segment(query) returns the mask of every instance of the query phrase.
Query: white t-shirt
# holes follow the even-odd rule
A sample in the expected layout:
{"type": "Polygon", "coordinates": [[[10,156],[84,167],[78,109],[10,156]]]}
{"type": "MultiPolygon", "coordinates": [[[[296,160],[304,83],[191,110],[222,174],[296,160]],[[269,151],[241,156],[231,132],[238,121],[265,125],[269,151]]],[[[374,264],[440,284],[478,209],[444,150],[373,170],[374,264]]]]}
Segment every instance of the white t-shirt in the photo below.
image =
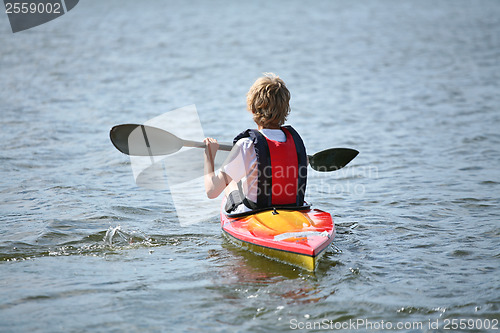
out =
{"type": "MultiPolygon", "coordinates": [[[[237,141],[233,149],[221,170],[231,177],[232,180],[237,183],[241,180],[242,184],[243,193],[245,197],[254,202],[257,202],[258,178],[258,169],[257,158],[253,142],[251,138],[243,138],[237,141]]],[[[267,138],[274,141],[282,142],[286,142],[286,134],[280,129],[263,129],[259,131],[267,138]]],[[[242,204],[233,213],[239,213],[252,210],[251,209],[242,204]]]]}

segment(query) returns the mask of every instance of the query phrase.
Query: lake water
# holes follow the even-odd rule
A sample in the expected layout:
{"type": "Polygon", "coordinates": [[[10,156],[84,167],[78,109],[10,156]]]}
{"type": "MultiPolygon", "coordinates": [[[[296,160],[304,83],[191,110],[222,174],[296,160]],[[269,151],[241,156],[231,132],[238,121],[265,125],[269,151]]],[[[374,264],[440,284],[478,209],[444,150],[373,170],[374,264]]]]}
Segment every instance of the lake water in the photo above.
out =
{"type": "MultiPolygon", "coordinates": [[[[0,332],[248,332],[333,331],[343,323],[360,323],[346,328],[360,331],[400,329],[404,331],[423,332],[450,329],[453,320],[473,320],[461,331],[500,330],[500,284],[500,1],[462,1],[285,1],[195,1],[190,3],[169,1],[82,1],[65,16],[38,27],[13,35],[6,14],[0,14],[0,180],[0,332]],[[247,253],[223,240],[217,214],[206,214],[205,222],[181,227],[168,190],[140,189],[134,182],[129,158],[115,150],[108,137],[110,127],[122,123],[141,123],[166,112],[195,103],[205,135],[227,141],[253,124],[245,108],[245,95],[252,82],[264,72],[278,72],[292,92],[290,123],[300,132],[310,153],[337,146],[359,149],[360,154],[346,169],[325,175],[311,172],[306,200],[333,215],[338,231],[334,242],[314,274],[247,253]]],[[[200,215],[204,208],[193,201],[193,211],[200,215]]]]}

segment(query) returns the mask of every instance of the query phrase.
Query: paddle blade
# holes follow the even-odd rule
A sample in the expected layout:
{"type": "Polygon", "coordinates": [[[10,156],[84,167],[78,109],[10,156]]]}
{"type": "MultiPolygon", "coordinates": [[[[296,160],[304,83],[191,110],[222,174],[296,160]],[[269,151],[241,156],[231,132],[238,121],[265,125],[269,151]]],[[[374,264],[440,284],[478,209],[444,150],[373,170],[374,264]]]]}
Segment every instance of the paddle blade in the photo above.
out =
{"type": "Polygon", "coordinates": [[[309,162],[312,168],[317,171],[324,172],[328,172],[337,170],[342,168],[345,166],[360,153],[356,150],[347,148],[331,148],[317,153],[312,156],[309,156],[309,162]]]}
{"type": "Polygon", "coordinates": [[[167,155],[178,151],[183,145],[182,140],[170,133],[163,130],[145,125],[132,124],[116,125],[110,131],[110,138],[114,146],[121,152],[128,155],[139,156],[148,156],[167,155]]]}

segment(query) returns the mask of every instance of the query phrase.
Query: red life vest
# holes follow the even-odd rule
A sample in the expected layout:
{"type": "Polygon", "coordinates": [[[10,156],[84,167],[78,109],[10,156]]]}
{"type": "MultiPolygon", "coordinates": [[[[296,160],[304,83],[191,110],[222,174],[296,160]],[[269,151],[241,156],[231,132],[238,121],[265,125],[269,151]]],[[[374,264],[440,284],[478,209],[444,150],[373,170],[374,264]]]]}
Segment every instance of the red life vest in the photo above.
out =
{"type": "Polygon", "coordinates": [[[246,137],[252,139],[257,157],[258,167],[259,172],[258,179],[258,191],[256,204],[244,197],[243,202],[248,208],[257,209],[279,206],[303,206],[307,177],[307,157],[305,147],[301,138],[295,130],[290,126],[281,127],[286,136],[286,141],[282,142],[274,141],[267,138],[257,130],[250,129],[243,132],[234,139],[234,144],[240,139],[246,137]]]}
{"type": "Polygon", "coordinates": [[[286,135],[286,142],[272,141],[266,137],[266,141],[269,149],[270,154],[272,178],[272,193],[271,197],[272,205],[280,205],[295,204],[297,195],[298,171],[298,162],[295,144],[291,134],[287,129],[283,129],[283,131],[286,135]]]}

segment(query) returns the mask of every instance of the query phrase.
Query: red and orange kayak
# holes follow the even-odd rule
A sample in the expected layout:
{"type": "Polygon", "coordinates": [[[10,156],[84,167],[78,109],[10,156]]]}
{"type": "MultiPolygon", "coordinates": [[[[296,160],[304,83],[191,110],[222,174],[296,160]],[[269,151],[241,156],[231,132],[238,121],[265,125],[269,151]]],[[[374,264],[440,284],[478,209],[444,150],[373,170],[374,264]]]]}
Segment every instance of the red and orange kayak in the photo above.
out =
{"type": "Polygon", "coordinates": [[[315,270],[319,260],[333,240],[335,233],[334,223],[330,214],[318,209],[311,209],[307,206],[297,210],[283,208],[271,209],[245,215],[239,214],[227,214],[221,209],[221,225],[224,235],[234,244],[257,254],[311,271],[315,270]]]}

